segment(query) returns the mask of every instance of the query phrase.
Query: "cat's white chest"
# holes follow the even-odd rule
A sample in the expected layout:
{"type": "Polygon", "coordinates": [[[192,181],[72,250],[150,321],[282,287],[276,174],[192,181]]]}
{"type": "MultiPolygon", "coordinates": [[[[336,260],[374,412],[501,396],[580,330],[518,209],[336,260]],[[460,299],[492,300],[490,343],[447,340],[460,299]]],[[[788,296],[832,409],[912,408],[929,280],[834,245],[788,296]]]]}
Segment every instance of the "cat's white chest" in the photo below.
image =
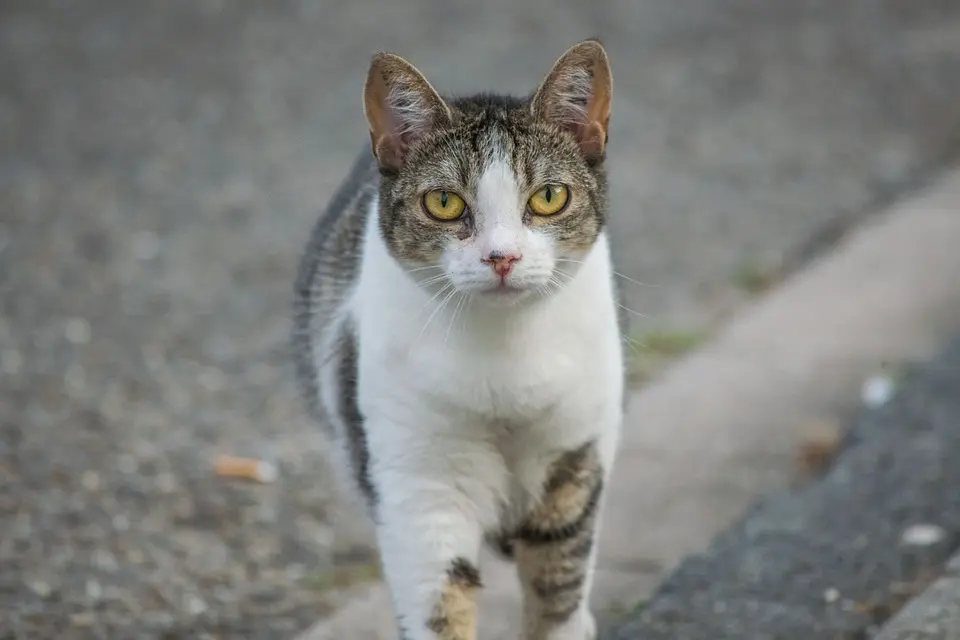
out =
{"type": "MultiPolygon", "coordinates": [[[[554,328],[551,333],[537,335],[537,331],[524,331],[501,342],[474,341],[468,332],[458,335],[457,344],[433,344],[414,346],[406,352],[406,362],[402,367],[411,380],[419,380],[412,385],[420,395],[444,400],[452,406],[480,415],[507,420],[530,418],[574,394],[586,379],[584,373],[602,366],[597,354],[589,355],[586,348],[591,336],[577,331],[559,331],[554,328]]],[[[400,351],[397,358],[404,358],[404,353],[400,351]]]]}

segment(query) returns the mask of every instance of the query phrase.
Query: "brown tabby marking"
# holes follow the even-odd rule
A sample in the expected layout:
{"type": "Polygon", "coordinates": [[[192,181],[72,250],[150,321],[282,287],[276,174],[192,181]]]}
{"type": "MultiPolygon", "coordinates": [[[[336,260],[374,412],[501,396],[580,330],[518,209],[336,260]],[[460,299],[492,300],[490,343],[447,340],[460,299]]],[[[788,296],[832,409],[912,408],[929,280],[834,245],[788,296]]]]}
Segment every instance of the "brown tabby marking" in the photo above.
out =
{"type": "Polygon", "coordinates": [[[550,629],[566,621],[580,608],[592,550],[596,519],[603,481],[603,470],[595,444],[590,442],[577,449],[564,453],[554,464],[545,484],[543,499],[517,532],[516,556],[520,575],[524,586],[524,614],[527,637],[533,639],[544,638],[550,629]]]}
{"type": "Polygon", "coordinates": [[[455,559],[447,573],[447,578],[441,590],[440,597],[426,626],[437,635],[438,640],[475,640],[476,636],[477,617],[476,592],[482,586],[478,570],[470,562],[463,558],[455,559]]]}

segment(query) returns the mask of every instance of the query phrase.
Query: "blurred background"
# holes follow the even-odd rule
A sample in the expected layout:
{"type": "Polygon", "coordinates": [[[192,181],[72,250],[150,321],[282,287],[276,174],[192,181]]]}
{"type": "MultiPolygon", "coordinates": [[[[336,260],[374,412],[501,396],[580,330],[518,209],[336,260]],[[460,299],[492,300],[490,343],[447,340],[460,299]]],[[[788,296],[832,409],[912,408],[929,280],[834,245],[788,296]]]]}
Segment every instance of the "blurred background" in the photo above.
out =
{"type": "Polygon", "coordinates": [[[316,429],[305,420],[291,380],[286,345],[294,268],[310,227],[367,138],[360,97],[368,60],[375,50],[393,50],[416,64],[443,93],[477,90],[529,93],[567,47],[584,37],[601,36],[612,60],[615,95],[608,161],[612,176],[612,230],[621,273],[630,307],[640,313],[630,335],[642,347],[633,364],[637,385],[704,339],[737,309],[824,250],[878,206],[922,183],[960,150],[960,3],[952,0],[641,0],[445,2],[441,0],[253,1],[4,0],[0,5],[0,632],[2,638],[185,637],[287,638],[340,606],[344,586],[375,575],[375,554],[362,536],[350,533],[320,458],[316,429]],[[260,486],[216,478],[209,461],[218,454],[248,455],[280,466],[280,481],[260,486]]]}

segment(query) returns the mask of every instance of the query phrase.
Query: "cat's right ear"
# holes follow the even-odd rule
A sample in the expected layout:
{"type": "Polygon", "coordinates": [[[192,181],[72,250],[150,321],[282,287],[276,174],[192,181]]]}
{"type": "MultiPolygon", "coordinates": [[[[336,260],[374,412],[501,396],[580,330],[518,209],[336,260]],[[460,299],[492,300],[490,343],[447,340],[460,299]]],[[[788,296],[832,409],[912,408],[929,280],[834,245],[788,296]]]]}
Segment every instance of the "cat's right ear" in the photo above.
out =
{"type": "Polygon", "coordinates": [[[378,53],[372,59],[364,90],[364,109],[370,131],[372,150],[382,168],[397,170],[402,166],[409,148],[416,139],[437,126],[449,123],[451,116],[449,108],[419,70],[399,56],[387,53],[378,53]]]}

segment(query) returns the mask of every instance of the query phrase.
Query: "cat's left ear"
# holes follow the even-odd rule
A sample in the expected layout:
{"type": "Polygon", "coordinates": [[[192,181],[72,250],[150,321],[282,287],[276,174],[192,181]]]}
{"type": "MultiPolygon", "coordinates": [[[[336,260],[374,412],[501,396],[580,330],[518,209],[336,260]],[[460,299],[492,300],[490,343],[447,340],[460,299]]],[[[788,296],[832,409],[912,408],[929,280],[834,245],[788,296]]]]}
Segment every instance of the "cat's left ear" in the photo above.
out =
{"type": "Polygon", "coordinates": [[[535,94],[531,102],[531,108],[535,117],[552,122],[570,131],[579,142],[582,152],[589,162],[602,159],[607,140],[612,97],[612,77],[608,58],[604,48],[598,40],[586,40],[571,47],[560,57],[535,94]]]}
{"type": "Polygon", "coordinates": [[[378,53],[372,59],[364,90],[364,110],[369,126],[373,151],[382,167],[395,170],[402,166],[409,148],[414,141],[435,127],[450,123],[451,117],[450,109],[418,69],[399,56],[387,53],[378,53]]]}

